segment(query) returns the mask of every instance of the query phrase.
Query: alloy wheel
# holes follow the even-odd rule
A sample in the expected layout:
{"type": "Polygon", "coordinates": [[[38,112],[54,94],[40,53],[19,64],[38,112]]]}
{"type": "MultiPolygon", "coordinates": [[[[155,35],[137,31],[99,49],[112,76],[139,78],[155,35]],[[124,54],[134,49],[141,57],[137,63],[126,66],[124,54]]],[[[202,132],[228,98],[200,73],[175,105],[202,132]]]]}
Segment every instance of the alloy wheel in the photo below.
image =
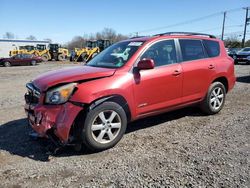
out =
{"type": "Polygon", "coordinates": [[[94,120],[91,126],[92,137],[99,143],[104,144],[108,143],[112,141],[116,138],[120,131],[122,124],[121,118],[118,113],[113,110],[107,110],[100,112],[94,119],[94,120]]]}
{"type": "Polygon", "coordinates": [[[222,106],[224,99],[224,94],[222,88],[218,87],[215,87],[211,93],[210,98],[210,103],[211,107],[215,110],[217,110],[222,106]]]}

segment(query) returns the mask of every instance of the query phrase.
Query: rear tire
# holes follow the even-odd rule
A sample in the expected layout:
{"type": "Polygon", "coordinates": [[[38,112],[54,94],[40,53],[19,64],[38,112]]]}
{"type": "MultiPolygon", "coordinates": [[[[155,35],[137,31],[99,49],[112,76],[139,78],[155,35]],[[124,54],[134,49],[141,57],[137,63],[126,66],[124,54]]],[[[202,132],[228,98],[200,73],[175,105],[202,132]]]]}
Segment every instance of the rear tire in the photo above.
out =
{"type": "Polygon", "coordinates": [[[59,62],[60,61],[64,61],[65,60],[65,56],[63,54],[59,54],[58,57],[59,62]]]}
{"type": "Polygon", "coordinates": [[[226,94],[226,90],[224,85],[220,82],[215,82],[211,84],[205,97],[203,101],[201,102],[201,106],[200,106],[202,111],[207,114],[210,115],[218,113],[223,107],[225,102],[226,94]]]}
{"type": "Polygon", "coordinates": [[[122,107],[118,104],[114,102],[104,102],[87,113],[84,123],[84,127],[82,133],[83,140],[85,145],[90,149],[94,151],[99,151],[103,150],[108,149],[114,146],[120,141],[124,134],[126,130],[127,124],[127,117],[125,112],[122,107]]]}
{"type": "Polygon", "coordinates": [[[4,63],[5,68],[6,67],[10,67],[11,65],[11,63],[7,61],[5,62],[4,63]]]}

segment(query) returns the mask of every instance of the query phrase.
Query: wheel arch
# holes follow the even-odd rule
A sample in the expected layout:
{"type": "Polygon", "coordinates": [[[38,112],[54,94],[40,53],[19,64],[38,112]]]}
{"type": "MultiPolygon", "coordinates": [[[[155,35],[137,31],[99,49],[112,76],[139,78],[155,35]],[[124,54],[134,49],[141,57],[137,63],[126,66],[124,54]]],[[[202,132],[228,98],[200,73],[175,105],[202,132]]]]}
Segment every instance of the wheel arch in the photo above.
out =
{"type": "Polygon", "coordinates": [[[72,124],[70,129],[69,134],[77,138],[75,139],[77,140],[81,140],[82,138],[80,133],[84,125],[80,122],[82,122],[85,120],[88,110],[92,109],[101,104],[108,101],[110,102],[114,102],[120,105],[124,110],[127,118],[127,122],[130,122],[131,120],[131,113],[130,108],[127,101],[126,100],[123,96],[116,94],[114,95],[112,95],[99,98],[95,100],[88,104],[83,104],[84,108],[79,112],[75,119],[73,124],[72,124]]]}
{"type": "Polygon", "coordinates": [[[116,94],[114,95],[108,96],[100,98],[97,99],[90,103],[88,106],[89,109],[92,109],[101,104],[104,102],[110,101],[108,102],[114,102],[118,104],[123,108],[125,112],[127,117],[127,119],[128,123],[131,119],[131,113],[128,103],[124,97],[120,95],[116,94]]]}
{"type": "Polygon", "coordinates": [[[212,83],[217,82],[221,82],[225,87],[227,93],[229,89],[229,85],[228,80],[225,76],[221,76],[217,78],[215,78],[212,82],[212,83]]]}

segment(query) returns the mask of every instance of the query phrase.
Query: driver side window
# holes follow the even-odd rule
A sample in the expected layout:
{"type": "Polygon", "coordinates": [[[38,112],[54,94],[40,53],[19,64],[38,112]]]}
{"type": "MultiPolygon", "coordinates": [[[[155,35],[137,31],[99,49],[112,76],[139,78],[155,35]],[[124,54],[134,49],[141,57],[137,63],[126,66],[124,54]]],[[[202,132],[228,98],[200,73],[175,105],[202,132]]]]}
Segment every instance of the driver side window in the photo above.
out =
{"type": "Polygon", "coordinates": [[[155,67],[162,66],[170,64],[177,63],[176,50],[174,40],[164,40],[166,41],[161,41],[154,44],[147,49],[141,57],[140,60],[145,59],[145,58],[154,60],[155,66],[155,67]]]}

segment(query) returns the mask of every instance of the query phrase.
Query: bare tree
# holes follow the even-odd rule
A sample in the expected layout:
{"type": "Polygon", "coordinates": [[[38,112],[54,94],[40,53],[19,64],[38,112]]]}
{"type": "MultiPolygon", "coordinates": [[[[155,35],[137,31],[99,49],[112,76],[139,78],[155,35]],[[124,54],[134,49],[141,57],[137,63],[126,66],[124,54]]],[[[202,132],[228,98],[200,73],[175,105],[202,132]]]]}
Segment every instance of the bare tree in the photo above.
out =
{"type": "Polygon", "coordinates": [[[14,34],[10,32],[6,32],[3,36],[3,38],[8,39],[14,39],[14,34]]]}
{"type": "Polygon", "coordinates": [[[71,41],[66,44],[68,45],[66,45],[68,49],[73,50],[75,48],[82,48],[84,46],[85,40],[83,37],[79,36],[75,36],[71,41]]]}
{"type": "Polygon", "coordinates": [[[75,36],[71,41],[67,43],[67,47],[71,50],[73,50],[75,48],[83,48],[81,47],[85,46],[85,42],[88,40],[92,40],[107,39],[114,43],[120,41],[120,40],[124,40],[128,38],[128,36],[120,34],[121,33],[117,34],[115,30],[111,28],[104,28],[102,31],[94,33],[88,34],[89,35],[85,34],[84,35],[83,37],[79,36],[75,36]]]}
{"type": "Polygon", "coordinates": [[[25,38],[28,40],[37,40],[35,36],[31,35],[25,38]]]}
{"type": "Polygon", "coordinates": [[[96,34],[96,38],[99,39],[107,39],[113,42],[117,42],[121,40],[127,39],[128,37],[128,36],[120,34],[120,33],[117,34],[115,30],[111,28],[104,28],[101,32],[97,32],[96,34]]]}
{"type": "Polygon", "coordinates": [[[108,28],[104,28],[102,32],[101,33],[103,38],[108,39],[112,41],[114,41],[116,38],[116,31],[114,29],[108,28]]]}
{"type": "Polygon", "coordinates": [[[237,35],[233,35],[229,36],[226,40],[224,40],[225,47],[230,48],[240,48],[241,46],[241,42],[239,40],[237,35]]]}
{"type": "Polygon", "coordinates": [[[245,47],[250,47],[250,39],[245,42],[245,47]]]}
{"type": "Polygon", "coordinates": [[[119,42],[117,41],[125,40],[129,38],[127,35],[117,34],[116,38],[114,42],[119,42]]]}

